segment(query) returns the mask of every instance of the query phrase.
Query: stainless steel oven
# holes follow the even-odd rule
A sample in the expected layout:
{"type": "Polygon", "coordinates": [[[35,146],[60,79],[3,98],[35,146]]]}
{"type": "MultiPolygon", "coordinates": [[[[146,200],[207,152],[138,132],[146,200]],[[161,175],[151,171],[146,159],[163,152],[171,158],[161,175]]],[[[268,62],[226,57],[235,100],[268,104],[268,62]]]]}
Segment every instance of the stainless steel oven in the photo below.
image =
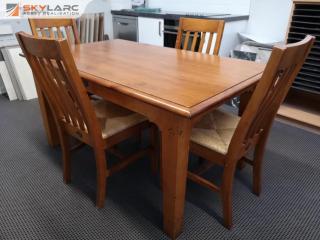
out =
{"type": "Polygon", "coordinates": [[[164,45],[165,47],[169,47],[174,48],[175,46],[176,41],[178,32],[179,24],[179,20],[166,20],[165,18],[164,23],[164,45]]]}
{"type": "Polygon", "coordinates": [[[114,35],[114,39],[121,39],[133,41],[138,41],[138,21],[137,17],[123,16],[115,15],[117,16],[113,16],[113,25],[114,35]]]}

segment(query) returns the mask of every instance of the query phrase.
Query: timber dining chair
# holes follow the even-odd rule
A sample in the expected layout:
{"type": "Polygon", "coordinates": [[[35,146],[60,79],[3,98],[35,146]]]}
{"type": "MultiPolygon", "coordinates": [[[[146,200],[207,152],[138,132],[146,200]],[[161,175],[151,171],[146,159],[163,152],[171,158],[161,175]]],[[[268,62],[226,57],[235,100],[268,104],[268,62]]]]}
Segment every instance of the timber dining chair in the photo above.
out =
{"type": "MultiPolygon", "coordinates": [[[[69,45],[76,44],[80,44],[80,40],[79,33],[77,28],[75,19],[67,18],[29,18],[29,23],[33,36],[40,38],[62,39],[67,38],[69,45]]],[[[48,101],[44,95],[42,90],[35,80],[36,89],[38,94],[38,100],[40,107],[43,123],[47,135],[49,146],[55,146],[59,145],[57,127],[53,121],[49,121],[52,119],[52,111],[48,103],[48,101]]],[[[88,93],[89,97],[92,94],[88,93]]]]}
{"type": "Polygon", "coordinates": [[[61,38],[59,39],[65,38],[67,39],[69,44],[80,44],[80,38],[75,19],[69,18],[65,18],[45,19],[29,18],[29,24],[33,35],[37,37],[45,37],[54,39],[61,38]]]}
{"type": "Polygon", "coordinates": [[[215,39],[213,51],[213,55],[218,55],[219,53],[221,43],[223,35],[225,22],[222,20],[195,19],[195,18],[180,18],[179,28],[176,43],[176,48],[179,49],[195,51],[202,52],[206,51],[206,54],[210,54],[211,52],[212,45],[215,39]],[[192,44],[189,43],[192,42],[192,44]]]}
{"type": "MultiPolygon", "coordinates": [[[[63,39],[67,39],[70,46],[74,44],[76,45],[81,43],[79,33],[75,19],[71,18],[29,18],[29,23],[33,36],[40,38],[63,39]]],[[[50,134],[51,131],[50,128],[55,128],[57,127],[53,124],[48,123],[48,115],[51,116],[51,111],[48,106],[46,98],[43,96],[41,88],[36,84],[38,95],[39,103],[42,115],[45,128],[49,138],[51,139],[50,134]]],[[[88,92],[89,98],[95,98],[97,97],[88,92]]],[[[57,145],[55,144],[51,143],[50,145],[57,145]]],[[[49,140],[50,143],[53,140],[49,140]]]]}
{"type": "Polygon", "coordinates": [[[284,46],[278,46],[274,47],[271,57],[259,82],[241,118],[221,110],[215,110],[201,119],[193,128],[191,135],[190,151],[205,160],[204,165],[200,166],[198,170],[188,172],[188,178],[193,181],[214,191],[220,193],[222,199],[224,224],[229,230],[232,226],[232,191],[235,171],[239,162],[244,161],[253,167],[253,192],[259,196],[261,189],[261,177],[263,157],[270,129],[273,121],[281,104],[284,100],[296,76],[300,70],[315,40],[313,36],[308,36],[302,41],[297,43],[284,46]],[[222,166],[223,170],[222,182],[219,186],[201,176],[207,170],[215,164],[222,166]],[[246,154],[251,149],[255,150],[253,160],[246,158],[246,154]]]}
{"type": "Polygon", "coordinates": [[[131,155],[123,157],[113,146],[131,137],[139,135],[143,129],[153,129],[147,119],[143,116],[106,101],[100,100],[93,101],[88,96],[84,85],[81,79],[66,39],[61,39],[57,40],[45,38],[37,38],[22,32],[16,34],[19,43],[30,65],[36,80],[43,91],[53,112],[58,130],[63,156],[63,176],[65,184],[71,182],[71,165],[69,137],[72,137],[92,147],[94,151],[96,165],[97,179],[97,206],[100,208],[104,207],[106,191],[107,178],[114,174],[145,155],[149,155],[155,161],[154,151],[152,146],[142,149],[131,155]],[[117,153],[121,161],[110,168],[107,165],[105,150],[117,153]]]}

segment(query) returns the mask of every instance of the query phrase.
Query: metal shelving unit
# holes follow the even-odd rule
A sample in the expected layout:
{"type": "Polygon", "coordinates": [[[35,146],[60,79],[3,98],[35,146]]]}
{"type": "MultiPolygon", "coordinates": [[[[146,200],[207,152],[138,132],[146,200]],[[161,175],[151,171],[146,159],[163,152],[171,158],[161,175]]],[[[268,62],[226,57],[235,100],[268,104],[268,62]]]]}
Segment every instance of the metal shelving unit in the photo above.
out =
{"type": "Polygon", "coordinates": [[[320,96],[320,2],[311,2],[301,1],[303,2],[295,1],[294,6],[291,22],[289,29],[287,41],[289,43],[294,43],[301,40],[305,38],[306,35],[310,34],[316,37],[316,41],[307,60],[305,64],[301,70],[293,84],[292,88],[301,91],[312,93],[320,96]]]}

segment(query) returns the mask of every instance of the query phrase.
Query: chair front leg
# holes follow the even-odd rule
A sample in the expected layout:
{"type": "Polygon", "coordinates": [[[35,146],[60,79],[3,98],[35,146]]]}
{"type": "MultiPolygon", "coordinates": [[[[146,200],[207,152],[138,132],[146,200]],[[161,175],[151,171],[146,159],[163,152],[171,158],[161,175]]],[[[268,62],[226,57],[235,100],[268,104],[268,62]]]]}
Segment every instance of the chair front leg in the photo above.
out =
{"type": "Polygon", "coordinates": [[[107,177],[106,159],[105,150],[102,148],[94,148],[96,164],[97,180],[97,189],[96,202],[96,206],[99,208],[103,208],[105,204],[106,193],[107,177]]]}
{"type": "Polygon", "coordinates": [[[234,177],[235,171],[237,164],[233,163],[229,165],[227,163],[224,168],[223,177],[221,189],[221,193],[223,208],[224,224],[227,229],[231,229],[232,227],[232,192],[234,177]]]}

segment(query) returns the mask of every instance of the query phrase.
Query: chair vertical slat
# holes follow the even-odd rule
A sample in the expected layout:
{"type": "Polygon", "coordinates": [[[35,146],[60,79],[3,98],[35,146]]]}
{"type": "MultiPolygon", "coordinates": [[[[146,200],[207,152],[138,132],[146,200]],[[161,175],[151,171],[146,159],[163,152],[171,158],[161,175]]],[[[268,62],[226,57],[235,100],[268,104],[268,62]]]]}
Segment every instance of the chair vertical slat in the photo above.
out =
{"type": "Polygon", "coordinates": [[[60,27],[56,27],[58,35],[58,38],[62,39],[63,37],[63,35],[61,31],[60,27]]]}
{"type": "Polygon", "coordinates": [[[219,53],[220,48],[222,40],[223,34],[218,34],[219,32],[223,32],[224,30],[225,25],[224,22],[220,22],[218,26],[217,34],[215,44],[214,51],[214,55],[218,55],[219,53]]]}
{"type": "Polygon", "coordinates": [[[186,34],[184,41],[184,45],[183,50],[187,50],[189,42],[190,35],[190,31],[189,30],[186,34]]]}
{"type": "Polygon", "coordinates": [[[177,36],[175,48],[177,49],[181,49],[182,46],[183,34],[181,29],[178,30],[178,35],[177,36]]]}
{"type": "Polygon", "coordinates": [[[57,113],[58,114],[52,116],[57,118],[57,120],[60,120],[60,116],[66,116],[67,111],[65,111],[65,108],[59,108],[59,104],[62,104],[61,99],[53,92],[58,91],[58,88],[56,86],[52,86],[49,81],[49,77],[45,77],[48,75],[47,74],[44,68],[43,61],[40,61],[40,59],[35,60],[39,63],[37,63],[38,69],[37,74],[43,74],[41,75],[47,79],[42,80],[44,81],[38,82],[38,83],[42,90],[47,92],[46,97],[46,98],[51,100],[48,103],[52,109],[54,109],[57,113]]]}
{"type": "Polygon", "coordinates": [[[80,44],[81,43],[80,40],[79,33],[75,20],[72,20],[71,27],[72,27],[72,31],[75,45],[76,44],[80,44]]]}
{"type": "Polygon", "coordinates": [[[68,26],[65,27],[65,33],[66,31],[67,39],[70,46],[72,43],[72,38],[70,30],[70,27],[68,26]]]}
{"type": "MultiPolygon", "coordinates": [[[[65,81],[62,80],[60,76],[61,76],[62,72],[61,71],[59,75],[57,72],[49,59],[47,59],[48,65],[48,69],[54,77],[55,78],[51,80],[55,80],[56,85],[59,89],[59,91],[63,99],[64,107],[67,111],[66,116],[65,116],[67,120],[71,120],[69,121],[73,126],[77,126],[77,115],[75,114],[74,107],[72,107],[73,104],[71,100],[70,101],[70,96],[68,92],[66,90],[65,81]]],[[[56,63],[58,62],[57,60],[56,63]]]]}
{"type": "Polygon", "coordinates": [[[196,32],[195,31],[192,43],[191,51],[195,51],[196,44],[198,40],[198,36],[199,34],[200,33],[196,32]]]}
{"type": "Polygon", "coordinates": [[[206,32],[202,32],[201,39],[198,51],[200,54],[203,50],[203,48],[205,41],[206,36],[206,32]]]}
{"type": "Polygon", "coordinates": [[[76,104],[76,99],[74,95],[73,97],[72,91],[68,90],[69,86],[67,81],[68,77],[66,73],[65,69],[60,61],[56,61],[56,62],[58,66],[60,75],[56,74],[56,77],[60,79],[59,80],[58,82],[59,84],[61,89],[65,96],[65,100],[70,109],[70,116],[73,120],[74,126],[78,126],[81,130],[85,131],[84,121],[82,116],[80,116],[79,109],[76,109],[75,106],[79,107],[76,104]],[[61,76],[63,79],[59,77],[61,76]]]}
{"type": "MultiPolygon", "coordinates": [[[[78,101],[76,100],[76,96],[74,96],[73,92],[75,91],[70,89],[73,87],[68,85],[70,84],[66,84],[65,87],[66,91],[71,98],[72,100],[71,104],[73,104],[74,108],[72,108],[76,111],[73,111],[78,121],[79,126],[81,130],[86,131],[87,131],[87,127],[83,116],[81,112],[80,107],[78,104],[78,101]]],[[[61,62],[57,61],[57,65],[58,65],[61,72],[61,74],[64,80],[64,82],[67,82],[67,79],[71,78],[71,76],[68,76],[66,71],[64,67],[61,62]]]]}
{"type": "Polygon", "coordinates": [[[209,54],[211,49],[213,37],[214,35],[214,33],[210,33],[210,35],[207,47],[206,52],[208,54],[209,54]]]}
{"type": "MultiPolygon", "coordinates": [[[[47,81],[51,81],[48,79],[52,79],[53,80],[50,85],[51,86],[50,89],[54,89],[54,91],[61,91],[59,83],[58,77],[56,75],[56,71],[53,69],[55,68],[52,64],[51,60],[50,59],[46,59],[48,69],[49,70],[45,72],[48,74],[49,72],[51,76],[50,75],[47,79],[47,81]]],[[[72,124],[72,122],[70,118],[68,117],[69,115],[69,110],[66,104],[65,105],[63,101],[62,103],[62,99],[58,98],[61,103],[61,108],[62,108],[65,119],[68,123],[72,124]]],[[[42,63],[41,66],[45,66],[44,62],[40,62],[42,63]]],[[[44,61],[43,59],[42,61],[44,61]]]]}
{"type": "Polygon", "coordinates": [[[54,32],[52,27],[49,27],[48,29],[50,38],[54,38],[54,32]]]}
{"type": "Polygon", "coordinates": [[[63,106],[66,110],[66,118],[73,126],[77,126],[77,117],[74,113],[74,111],[72,105],[73,104],[71,100],[70,101],[70,96],[68,92],[66,90],[65,81],[61,79],[61,73],[60,71],[58,75],[56,68],[52,65],[52,63],[50,59],[46,59],[47,63],[47,71],[53,76],[52,81],[54,81],[63,99],[64,106],[63,106]]]}
{"type": "Polygon", "coordinates": [[[68,111],[63,103],[61,98],[58,97],[52,92],[59,91],[59,88],[56,83],[54,84],[51,82],[50,81],[51,77],[48,71],[46,71],[45,66],[47,65],[44,59],[42,58],[38,58],[38,60],[40,64],[38,65],[39,69],[44,76],[45,78],[41,82],[41,86],[44,91],[45,89],[47,93],[51,99],[56,99],[52,102],[57,103],[62,106],[61,107],[60,110],[61,110],[63,115],[64,115],[67,122],[70,123],[71,123],[70,119],[68,117],[67,119],[68,111]]]}
{"type": "Polygon", "coordinates": [[[40,28],[41,36],[42,37],[47,37],[47,36],[44,29],[42,28],[40,28]]]}

